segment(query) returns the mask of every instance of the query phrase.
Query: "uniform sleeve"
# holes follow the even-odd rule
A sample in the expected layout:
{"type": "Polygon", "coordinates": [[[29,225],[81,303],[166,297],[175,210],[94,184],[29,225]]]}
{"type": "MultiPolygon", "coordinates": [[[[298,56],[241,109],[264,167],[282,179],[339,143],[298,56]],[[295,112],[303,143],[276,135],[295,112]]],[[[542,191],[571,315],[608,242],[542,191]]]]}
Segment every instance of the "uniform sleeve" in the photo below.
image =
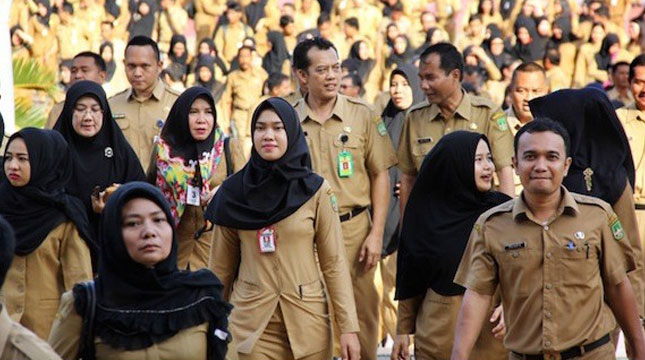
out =
{"type": "Polygon", "coordinates": [[[480,294],[487,295],[493,295],[496,289],[498,280],[495,260],[488,248],[485,239],[485,233],[483,228],[483,224],[478,221],[475,225],[455,276],[454,282],[480,294]]]}
{"type": "Polygon", "coordinates": [[[416,319],[419,307],[423,301],[424,297],[421,295],[415,297],[403,300],[399,300],[398,304],[397,315],[397,327],[396,331],[397,335],[414,334],[416,330],[416,319]]]}
{"type": "Polygon", "coordinates": [[[376,174],[386,170],[397,164],[397,158],[391,141],[386,128],[380,117],[376,116],[371,110],[368,115],[372,118],[368,121],[366,151],[366,168],[370,174],[376,174]]]}
{"type": "Polygon", "coordinates": [[[81,238],[75,225],[71,224],[66,231],[62,240],[61,247],[61,265],[65,290],[71,290],[74,284],[85,281],[92,280],[93,277],[90,252],[85,240],[81,238]]]}
{"type": "Polygon", "coordinates": [[[230,148],[231,158],[233,169],[233,173],[237,172],[243,168],[247,164],[247,160],[243,152],[240,142],[236,138],[231,138],[229,144],[230,148]]]}
{"type": "Polygon", "coordinates": [[[315,240],[321,268],[330,296],[336,321],[341,333],[359,332],[359,327],[351,279],[344,249],[340,220],[333,204],[335,200],[330,186],[325,182],[319,192],[319,199],[317,203],[315,226],[315,240]]]}
{"type": "Polygon", "coordinates": [[[510,130],[505,113],[498,107],[492,111],[489,119],[488,130],[486,134],[490,143],[491,149],[496,170],[498,171],[512,164],[513,148],[513,136],[510,130]]]}
{"type": "Polygon", "coordinates": [[[240,240],[235,230],[225,227],[216,225],[214,231],[214,237],[212,245],[209,263],[209,267],[223,283],[224,287],[224,299],[228,301],[230,297],[233,283],[235,279],[240,259],[240,240]]]}
{"type": "Polygon", "coordinates": [[[605,285],[613,286],[619,284],[626,279],[627,273],[635,269],[636,264],[629,241],[626,235],[618,216],[613,212],[607,213],[607,220],[602,229],[602,241],[601,268],[603,281],[605,285]]]}
{"type": "Polygon", "coordinates": [[[82,332],[82,317],[76,311],[74,307],[74,299],[72,291],[67,291],[62,296],[59,308],[52,326],[48,342],[57,354],[66,360],[75,360],[78,354],[82,332]]]}
{"type": "Polygon", "coordinates": [[[398,166],[402,173],[409,175],[417,175],[418,172],[414,160],[414,156],[411,151],[411,129],[410,125],[411,119],[411,113],[407,113],[405,117],[401,133],[397,151],[398,166]]]}

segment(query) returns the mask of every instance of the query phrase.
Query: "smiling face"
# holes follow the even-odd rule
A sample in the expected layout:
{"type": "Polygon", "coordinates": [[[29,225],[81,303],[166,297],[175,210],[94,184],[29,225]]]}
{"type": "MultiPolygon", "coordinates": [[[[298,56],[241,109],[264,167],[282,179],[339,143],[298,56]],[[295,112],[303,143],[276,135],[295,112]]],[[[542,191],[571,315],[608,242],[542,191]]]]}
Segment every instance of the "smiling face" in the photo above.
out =
{"type": "Polygon", "coordinates": [[[204,98],[197,98],[190,107],[188,119],[190,133],[193,139],[197,141],[205,141],[212,132],[215,120],[213,110],[210,104],[204,98]]]}
{"type": "Polygon", "coordinates": [[[635,66],[633,69],[633,77],[630,82],[632,94],[633,94],[637,108],[640,110],[645,110],[645,66],[635,66]]]}
{"type": "Polygon", "coordinates": [[[15,187],[21,187],[29,184],[31,171],[28,152],[26,144],[22,138],[16,136],[7,146],[4,159],[4,172],[11,185],[15,187]]]}
{"type": "Polygon", "coordinates": [[[147,267],[152,267],[167,258],[171,252],[173,232],[170,223],[162,209],[153,201],[143,198],[136,198],[127,202],[124,206],[122,212],[122,223],[121,227],[124,244],[129,255],[134,261],[147,267]]]}
{"type": "Polygon", "coordinates": [[[256,122],[253,131],[253,140],[254,148],[261,158],[267,161],[275,161],[280,159],[286,152],[288,145],[288,137],[284,125],[282,121],[275,111],[271,109],[266,109],[260,114],[256,122]]]}
{"type": "Polygon", "coordinates": [[[566,154],[565,144],[563,138],[559,135],[550,131],[543,131],[545,132],[523,133],[518,140],[516,155],[513,159],[516,174],[519,176],[523,187],[526,192],[532,195],[547,196],[551,195],[558,191],[562,183],[563,179],[567,174],[572,160],[566,154]]]}
{"type": "Polygon", "coordinates": [[[103,111],[98,101],[94,97],[88,96],[80,98],[76,103],[73,109],[72,126],[75,132],[79,135],[86,138],[90,138],[96,135],[100,131],[103,124],[103,111]]]}
{"type": "Polygon", "coordinates": [[[492,187],[493,173],[495,172],[495,168],[490,150],[486,142],[482,139],[480,139],[476,148],[474,164],[475,183],[478,191],[483,192],[489,191],[492,187]]]}

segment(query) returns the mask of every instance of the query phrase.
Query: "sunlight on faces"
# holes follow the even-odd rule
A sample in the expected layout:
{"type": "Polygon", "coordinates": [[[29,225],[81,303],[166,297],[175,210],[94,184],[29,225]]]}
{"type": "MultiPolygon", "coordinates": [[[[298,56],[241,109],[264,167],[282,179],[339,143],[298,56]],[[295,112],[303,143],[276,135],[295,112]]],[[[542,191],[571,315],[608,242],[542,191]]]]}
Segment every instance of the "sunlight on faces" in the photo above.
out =
{"type": "Polygon", "coordinates": [[[572,159],[566,156],[566,152],[564,140],[560,135],[550,131],[543,132],[523,133],[518,140],[518,144],[516,154],[513,159],[516,174],[520,177],[521,183],[527,193],[541,195],[550,195],[559,190],[564,177],[567,175],[572,159]]]}
{"type": "Polygon", "coordinates": [[[546,85],[546,77],[541,72],[537,71],[526,72],[518,71],[515,75],[515,81],[512,85],[511,95],[513,104],[513,108],[517,116],[521,120],[531,120],[533,117],[530,110],[529,101],[535,98],[543,96],[547,94],[548,88],[546,85]]]}
{"type": "Polygon", "coordinates": [[[318,99],[328,100],[335,99],[339,88],[341,73],[341,66],[336,51],[332,48],[324,50],[313,47],[308,50],[307,55],[310,61],[310,66],[305,70],[297,70],[298,79],[303,82],[311,95],[318,99]]]}
{"type": "Polygon", "coordinates": [[[152,267],[167,258],[171,251],[173,234],[171,225],[162,209],[153,201],[143,198],[136,198],[127,202],[122,209],[122,234],[125,246],[129,255],[134,261],[147,267],[152,267]]]}
{"type": "Polygon", "coordinates": [[[256,151],[263,160],[270,161],[277,161],[285,154],[288,146],[288,137],[283,122],[274,110],[270,109],[266,109],[261,113],[256,122],[253,131],[253,144],[256,151]]]}
{"type": "Polygon", "coordinates": [[[124,60],[126,76],[133,89],[137,92],[144,92],[149,89],[153,88],[162,70],[161,63],[157,61],[155,53],[151,46],[138,46],[134,45],[127,48],[125,54],[125,60],[124,60]]]}
{"type": "Polygon", "coordinates": [[[634,97],[637,108],[641,110],[645,110],[645,66],[637,66],[633,68],[634,72],[633,77],[630,84],[632,93],[634,97]]]}
{"type": "Polygon", "coordinates": [[[455,69],[451,71],[447,74],[440,66],[440,56],[434,53],[427,56],[426,60],[419,63],[419,75],[421,84],[421,88],[426,96],[428,101],[432,104],[440,104],[455,92],[461,90],[461,83],[459,77],[459,70],[455,69]]]}
{"type": "Polygon", "coordinates": [[[212,132],[215,120],[214,115],[214,111],[208,101],[201,97],[196,99],[190,107],[188,119],[190,133],[194,140],[199,141],[203,141],[207,139],[211,132],[212,132]]]}
{"type": "Polygon", "coordinates": [[[72,126],[75,132],[79,135],[86,138],[90,138],[96,135],[100,130],[103,124],[103,111],[98,101],[93,96],[84,96],[77,101],[73,109],[72,126]]]}
{"type": "Polygon", "coordinates": [[[389,88],[390,95],[395,106],[399,109],[405,110],[411,106],[413,101],[413,92],[411,87],[407,79],[403,76],[399,74],[394,74],[390,83],[390,90],[389,88]]]}
{"type": "Polygon", "coordinates": [[[80,56],[73,59],[72,63],[71,74],[71,78],[72,84],[78,81],[85,80],[93,81],[101,84],[105,81],[106,77],[106,73],[103,71],[101,71],[96,63],[94,58],[84,56],[80,56]]]}
{"type": "Polygon", "coordinates": [[[483,139],[480,139],[477,146],[475,154],[474,167],[475,182],[477,190],[481,192],[489,191],[492,187],[493,173],[495,172],[495,168],[489,147],[483,139]]]}
{"type": "Polygon", "coordinates": [[[15,187],[23,187],[29,183],[31,174],[30,167],[29,156],[26,144],[22,138],[16,136],[7,146],[4,159],[4,172],[11,185],[15,187]]]}

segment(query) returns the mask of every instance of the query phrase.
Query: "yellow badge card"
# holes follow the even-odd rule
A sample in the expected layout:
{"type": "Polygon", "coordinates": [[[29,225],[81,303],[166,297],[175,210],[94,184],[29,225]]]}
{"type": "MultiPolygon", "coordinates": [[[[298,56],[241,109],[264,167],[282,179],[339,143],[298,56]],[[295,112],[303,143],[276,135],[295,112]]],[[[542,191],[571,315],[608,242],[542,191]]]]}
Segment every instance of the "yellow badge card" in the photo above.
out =
{"type": "Polygon", "coordinates": [[[338,171],[339,177],[349,177],[353,175],[353,155],[348,151],[344,150],[339,153],[338,158],[338,171]]]}

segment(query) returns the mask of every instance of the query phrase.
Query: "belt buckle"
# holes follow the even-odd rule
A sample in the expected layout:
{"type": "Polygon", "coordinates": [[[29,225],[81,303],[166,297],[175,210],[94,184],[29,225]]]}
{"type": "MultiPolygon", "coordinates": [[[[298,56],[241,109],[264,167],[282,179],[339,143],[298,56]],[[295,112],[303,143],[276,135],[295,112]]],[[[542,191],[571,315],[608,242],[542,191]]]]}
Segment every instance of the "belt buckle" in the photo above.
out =
{"type": "Polygon", "coordinates": [[[353,209],[348,212],[348,216],[349,216],[347,220],[349,221],[350,220],[353,218],[353,213],[354,209],[353,209]]]}
{"type": "Polygon", "coordinates": [[[545,351],[543,354],[543,359],[546,360],[562,360],[562,356],[561,356],[560,352],[550,351],[545,351]]]}

